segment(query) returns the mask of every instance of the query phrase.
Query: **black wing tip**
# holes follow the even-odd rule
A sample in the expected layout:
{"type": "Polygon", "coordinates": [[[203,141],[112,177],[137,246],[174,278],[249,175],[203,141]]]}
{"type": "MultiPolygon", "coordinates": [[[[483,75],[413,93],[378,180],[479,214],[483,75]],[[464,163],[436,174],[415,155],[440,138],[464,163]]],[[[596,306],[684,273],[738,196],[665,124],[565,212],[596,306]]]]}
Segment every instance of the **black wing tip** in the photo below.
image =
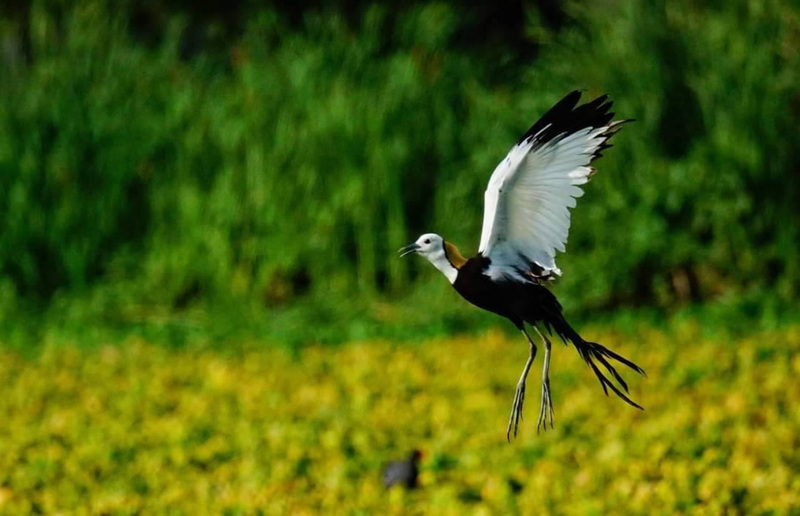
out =
{"type": "MultiPolygon", "coordinates": [[[[614,103],[606,93],[578,106],[583,90],[576,90],[570,92],[553,106],[538,120],[531,127],[521,138],[518,143],[522,143],[535,138],[538,143],[542,144],[550,141],[562,135],[567,135],[588,127],[599,128],[608,126],[610,129],[633,119],[612,122],[616,113],[610,111],[614,103]]],[[[610,139],[613,133],[607,135],[610,139]]]]}

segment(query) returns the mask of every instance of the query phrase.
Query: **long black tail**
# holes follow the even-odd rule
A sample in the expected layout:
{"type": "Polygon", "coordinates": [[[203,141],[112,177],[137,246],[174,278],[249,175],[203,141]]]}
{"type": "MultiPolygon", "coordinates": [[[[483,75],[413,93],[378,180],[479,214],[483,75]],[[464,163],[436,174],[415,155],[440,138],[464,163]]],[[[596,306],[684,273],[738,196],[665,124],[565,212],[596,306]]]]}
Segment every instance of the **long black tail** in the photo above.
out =
{"type": "Polygon", "coordinates": [[[602,386],[607,396],[610,388],[614,393],[628,404],[643,411],[643,407],[632,400],[627,396],[628,390],[627,384],[608,359],[613,359],[625,365],[640,374],[646,376],[645,371],[636,364],[622,356],[597,343],[585,341],[578,336],[578,340],[572,340],[572,341],[580,355],[592,369],[602,386]],[[602,364],[605,368],[616,380],[620,385],[624,391],[623,392],[607,378],[594,362],[596,360],[602,364]]]}
{"type": "Polygon", "coordinates": [[[572,342],[579,354],[592,369],[599,381],[606,395],[610,389],[619,397],[633,407],[643,410],[643,407],[632,400],[627,396],[628,390],[628,385],[609,360],[614,360],[630,368],[640,374],[646,376],[645,371],[632,361],[597,343],[584,340],[566,321],[560,313],[554,320],[544,321],[545,326],[553,330],[566,342],[572,342]],[[608,378],[604,374],[595,362],[599,362],[622,387],[622,391],[608,378]]]}

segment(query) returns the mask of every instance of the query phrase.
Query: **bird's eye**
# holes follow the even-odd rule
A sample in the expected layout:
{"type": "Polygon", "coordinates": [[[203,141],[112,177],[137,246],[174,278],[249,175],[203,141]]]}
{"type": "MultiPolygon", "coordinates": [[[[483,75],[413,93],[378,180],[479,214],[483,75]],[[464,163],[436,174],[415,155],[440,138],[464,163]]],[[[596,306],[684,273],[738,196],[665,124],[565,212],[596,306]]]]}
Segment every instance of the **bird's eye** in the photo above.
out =
{"type": "Polygon", "coordinates": [[[426,244],[430,244],[430,239],[427,239],[423,242],[426,244]]]}

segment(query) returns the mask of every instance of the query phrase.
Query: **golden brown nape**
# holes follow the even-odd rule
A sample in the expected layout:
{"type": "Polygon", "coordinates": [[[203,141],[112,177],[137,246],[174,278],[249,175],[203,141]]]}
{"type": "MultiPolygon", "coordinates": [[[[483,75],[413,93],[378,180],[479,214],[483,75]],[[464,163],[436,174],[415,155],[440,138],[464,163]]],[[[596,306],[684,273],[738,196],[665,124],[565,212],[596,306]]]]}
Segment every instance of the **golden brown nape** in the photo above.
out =
{"type": "Polygon", "coordinates": [[[448,260],[456,269],[460,269],[467,261],[455,245],[445,240],[444,242],[445,252],[446,256],[448,260]]]}

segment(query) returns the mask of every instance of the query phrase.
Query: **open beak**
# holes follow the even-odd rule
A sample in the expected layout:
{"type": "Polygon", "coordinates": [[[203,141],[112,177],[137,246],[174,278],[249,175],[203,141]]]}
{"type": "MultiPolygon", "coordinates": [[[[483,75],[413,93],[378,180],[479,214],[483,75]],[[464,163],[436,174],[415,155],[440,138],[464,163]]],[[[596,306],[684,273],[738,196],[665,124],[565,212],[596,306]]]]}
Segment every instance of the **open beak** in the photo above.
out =
{"type": "Polygon", "coordinates": [[[403,257],[413,253],[415,253],[419,251],[420,247],[417,243],[413,243],[409,245],[402,248],[398,251],[400,253],[400,257],[403,257]]]}

